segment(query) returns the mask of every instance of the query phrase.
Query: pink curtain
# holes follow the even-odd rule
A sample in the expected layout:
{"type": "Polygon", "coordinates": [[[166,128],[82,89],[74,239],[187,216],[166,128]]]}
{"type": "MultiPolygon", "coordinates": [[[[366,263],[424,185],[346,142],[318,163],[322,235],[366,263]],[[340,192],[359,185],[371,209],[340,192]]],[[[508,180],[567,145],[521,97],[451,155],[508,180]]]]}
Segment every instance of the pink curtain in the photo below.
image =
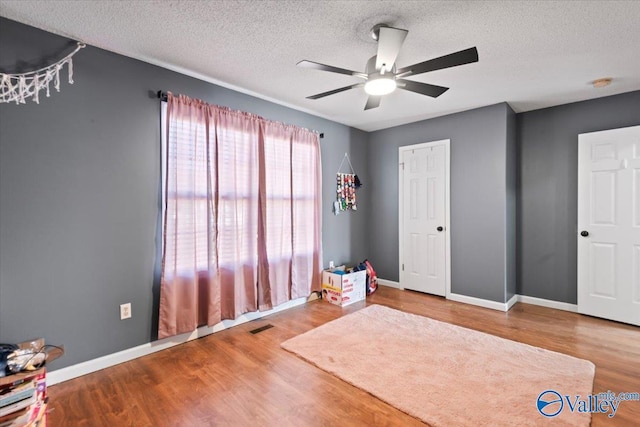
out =
{"type": "Polygon", "coordinates": [[[320,288],[321,260],[321,171],[318,135],[307,130],[269,121],[257,116],[212,105],[185,97],[168,94],[166,128],[165,202],[159,333],[159,339],[190,331],[205,324],[211,326],[223,319],[233,319],[245,312],[268,309],[294,298],[303,297],[320,288]]]}
{"type": "Polygon", "coordinates": [[[216,246],[218,271],[221,296],[221,314],[223,319],[235,319],[239,314],[257,310],[257,250],[258,228],[258,190],[259,180],[258,143],[260,131],[260,119],[256,116],[217,107],[211,106],[214,118],[217,147],[217,161],[216,168],[210,172],[217,177],[218,187],[216,191],[217,199],[217,218],[218,240],[211,243],[216,246]]]}
{"type": "Polygon", "coordinates": [[[292,189],[293,206],[292,211],[293,255],[291,299],[310,295],[311,291],[321,291],[322,251],[321,233],[322,227],[322,205],[321,201],[322,187],[322,175],[319,140],[318,135],[305,129],[291,127],[293,145],[291,151],[292,189]]]}
{"type": "Polygon", "coordinates": [[[313,291],[320,291],[321,251],[321,207],[320,203],[321,185],[320,152],[317,134],[307,130],[274,122],[266,122],[263,126],[263,140],[261,146],[261,162],[262,168],[260,189],[261,227],[263,231],[259,234],[260,254],[260,278],[262,291],[259,295],[259,306],[261,310],[269,309],[289,300],[308,295],[313,291]]]}
{"type": "Polygon", "coordinates": [[[161,277],[159,339],[195,329],[200,324],[214,324],[220,321],[220,310],[211,309],[220,306],[220,292],[217,283],[216,247],[210,243],[216,241],[215,202],[214,194],[217,183],[214,175],[208,173],[215,165],[215,141],[209,129],[210,114],[206,104],[183,97],[176,98],[169,94],[166,119],[166,155],[164,196],[165,200],[162,273],[161,277]]]}

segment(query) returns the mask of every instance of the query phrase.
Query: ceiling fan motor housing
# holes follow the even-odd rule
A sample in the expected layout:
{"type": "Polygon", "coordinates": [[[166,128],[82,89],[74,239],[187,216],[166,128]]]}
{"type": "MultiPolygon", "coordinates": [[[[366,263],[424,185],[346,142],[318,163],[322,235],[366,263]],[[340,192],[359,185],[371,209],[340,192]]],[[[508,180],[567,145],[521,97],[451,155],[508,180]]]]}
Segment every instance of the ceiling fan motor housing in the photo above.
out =
{"type": "Polygon", "coordinates": [[[380,23],[371,28],[370,35],[374,40],[378,41],[379,37],[380,28],[383,27],[388,27],[390,26],[384,23],[380,23]]]}
{"type": "MultiPolygon", "coordinates": [[[[376,70],[376,65],[377,55],[372,57],[367,61],[367,63],[365,68],[365,72],[368,76],[373,74],[378,73],[379,70],[376,70]]],[[[396,73],[396,68],[395,64],[393,64],[390,70],[386,67],[385,74],[389,73],[394,74],[396,73]]]]}
{"type": "Polygon", "coordinates": [[[367,81],[364,87],[367,94],[375,96],[381,96],[393,92],[397,86],[395,76],[396,68],[394,64],[389,71],[384,64],[381,68],[381,70],[376,70],[376,62],[377,56],[374,56],[368,60],[366,67],[367,81]]]}

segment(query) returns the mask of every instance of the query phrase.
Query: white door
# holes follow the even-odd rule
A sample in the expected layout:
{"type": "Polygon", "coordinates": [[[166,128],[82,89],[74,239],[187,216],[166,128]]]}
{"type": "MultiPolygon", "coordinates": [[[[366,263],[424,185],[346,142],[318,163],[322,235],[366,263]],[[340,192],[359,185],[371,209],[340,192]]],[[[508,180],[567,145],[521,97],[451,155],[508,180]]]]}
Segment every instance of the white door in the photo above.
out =
{"type": "Polygon", "coordinates": [[[400,287],[442,296],[447,295],[448,277],[448,168],[449,141],[446,140],[400,148],[400,287]]]}
{"type": "Polygon", "coordinates": [[[632,324],[640,326],[640,126],[579,135],[578,200],[578,312],[585,314],[632,324]]]}

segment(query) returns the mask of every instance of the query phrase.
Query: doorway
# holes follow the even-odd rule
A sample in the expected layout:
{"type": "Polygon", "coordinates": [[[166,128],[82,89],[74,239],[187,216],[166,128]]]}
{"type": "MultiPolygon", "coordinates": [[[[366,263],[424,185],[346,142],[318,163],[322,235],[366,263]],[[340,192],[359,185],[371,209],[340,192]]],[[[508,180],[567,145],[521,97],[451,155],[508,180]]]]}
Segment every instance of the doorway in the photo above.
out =
{"type": "Polygon", "coordinates": [[[578,311],[581,313],[640,326],[640,126],[583,134],[579,135],[578,176],[578,311]]]}
{"type": "Polygon", "coordinates": [[[450,295],[450,145],[450,140],[442,140],[399,148],[399,242],[400,284],[402,288],[443,296],[450,295]]]}

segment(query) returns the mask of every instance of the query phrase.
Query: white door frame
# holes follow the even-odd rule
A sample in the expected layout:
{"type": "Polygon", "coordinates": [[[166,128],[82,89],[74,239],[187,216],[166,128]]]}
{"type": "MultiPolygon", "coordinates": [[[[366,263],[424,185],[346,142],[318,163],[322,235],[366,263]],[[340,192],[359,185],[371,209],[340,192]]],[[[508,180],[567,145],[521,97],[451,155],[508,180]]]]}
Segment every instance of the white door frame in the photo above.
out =
{"type": "Polygon", "coordinates": [[[399,197],[399,254],[398,275],[400,288],[404,289],[400,280],[402,273],[402,266],[404,254],[403,243],[403,235],[404,225],[403,216],[404,210],[403,205],[404,181],[402,159],[404,152],[412,150],[443,145],[445,149],[445,228],[445,298],[449,299],[451,292],[451,249],[450,238],[451,234],[450,219],[450,139],[441,140],[399,147],[398,156],[398,163],[399,185],[398,189],[399,197]]]}

